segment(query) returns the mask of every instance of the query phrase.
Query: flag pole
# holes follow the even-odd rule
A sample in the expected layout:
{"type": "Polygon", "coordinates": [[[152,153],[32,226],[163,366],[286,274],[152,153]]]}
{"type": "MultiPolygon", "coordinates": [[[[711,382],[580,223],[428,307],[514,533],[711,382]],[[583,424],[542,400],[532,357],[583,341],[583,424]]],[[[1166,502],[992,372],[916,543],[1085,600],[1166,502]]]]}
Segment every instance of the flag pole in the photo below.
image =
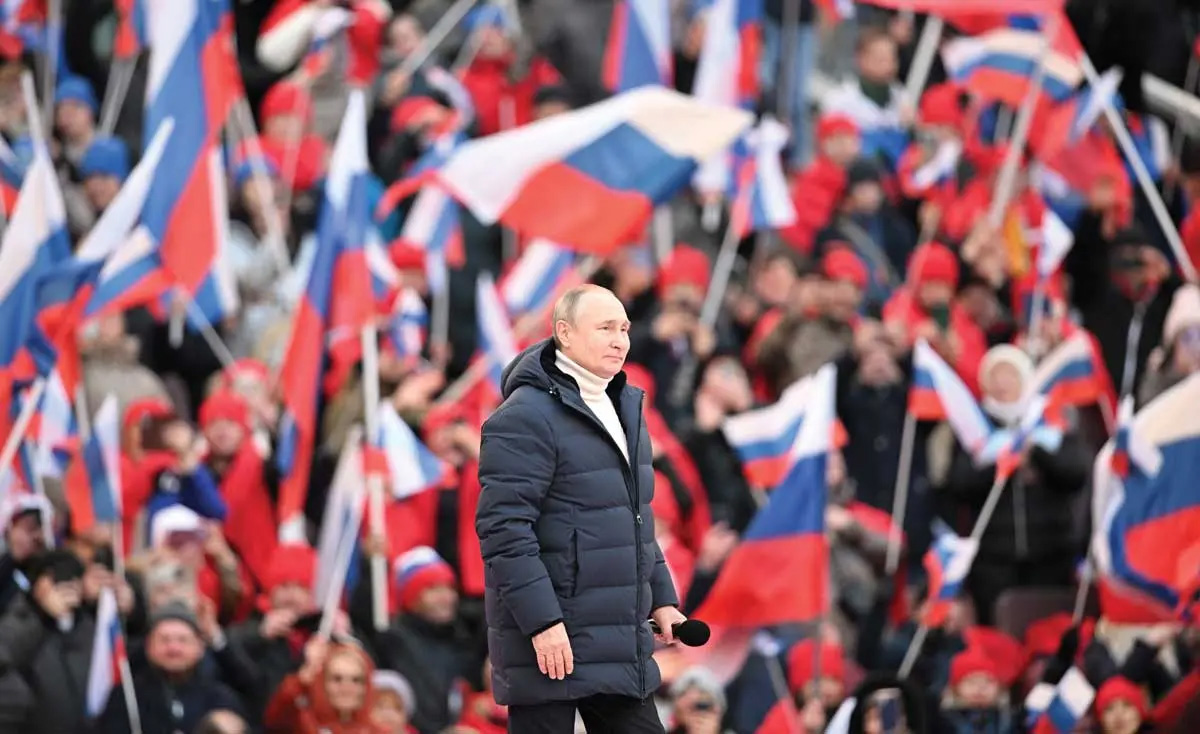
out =
{"type": "MultiPolygon", "coordinates": [[[[374,447],[379,439],[379,426],[378,411],[380,399],[377,329],[373,317],[361,331],[362,357],[362,388],[364,404],[364,420],[366,432],[366,443],[374,447]]],[[[383,554],[373,554],[371,558],[371,576],[373,603],[372,611],[374,628],[381,632],[387,628],[387,576],[386,559],[383,554]]],[[[366,480],[370,508],[370,533],[377,538],[385,536],[384,509],[384,488],[383,477],[376,471],[368,471],[366,480]]]]}
{"type": "Polygon", "coordinates": [[[912,462],[915,446],[916,419],[911,411],[907,409],[902,434],[898,470],[894,491],[892,522],[889,530],[885,570],[886,576],[890,578],[896,573],[899,565],[903,533],[902,529],[905,518],[908,494],[911,482],[912,462]]]}
{"type": "Polygon", "coordinates": [[[46,35],[46,52],[43,56],[43,95],[42,122],[48,135],[53,132],[54,113],[54,99],[56,88],[59,56],[62,52],[63,0],[48,0],[45,29],[46,35]]]}
{"type": "MultiPolygon", "coordinates": [[[[457,402],[487,374],[490,364],[485,360],[474,360],[461,376],[445,389],[433,402],[432,407],[439,407],[457,402]]],[[[553,308],[553,303],[547,303],[531,318],[518,320],[514,327],[514,336],[517,341],[527,338],[534,334],[542,324],[553,308]]],[[[594,255],[583,258],[576,266],[576,272],[580,281],[585,282],[598,270],[601,264],[600,258],[594,255]]]]}
{"type": "Polygon", "coordinates": [[[1022,155],[1031,129],[1037,100],[1042,90],[1052,43],[1059,29],[1059,14],[1042,16],[1046,23],[1041,38],[1038,63],[1017,115],[1010,146],[997,179],[991,207],[988,213],[988,221],[993,229],[998,229],[1002,224],[1009,205],[1015,193],[1014,189],[1022,155]]]}
{"type": "Polygon", "coordinates": [[[411,75],[427,60],[472,8],[478,0],[457,0],[440,18],[424,37],[422,44],[399,65],[398,70],[402,75],[411,75]]]}
{"type": "Polygon", "coordinates": [[[193,298],[185,293],[181,293],[181,297],[185,299],[186,312],[193,320],[199,328],[200,333],[213,353],[222,364],[224,369],[230,370],[235,367],[236,359],[229,348],[218,334],[201,309],[196,304],[193,298]]]}
{"type": "Polygon", "coordinates": [[[928,15],[923,26],[908,74],[905,87],[905,99],[914,111],[918,109],[920,97],[928,80],[936,54],[944,32],[944,21],[940,16],[928,15]]]}
{"type": "Polygon", "coordinates": [[[115,128],[119,113],[127,96],[136,65],[136,58],[130,59],[120,59],[113,64],[105,90],[101,111],[99,129],[101,135],[110,136],[115,128]]]}
{"type": "MultiPolygon", "coordinates": [[[[1198,279],[1195,265],[1191,260],[1161,196],[1154,184],[1122,118],[1116,111],[1111,96],[1103,94],[1102,109],[1125,157],[1134,170],[1135,176],[1149,204],[1157,222],[1178,261],[1179,267],[1188,282],[1196,283],[1198,279]]],[[[1084,73],[1090,85],[1096,87],[1100,82],[1099,75],[1089,56],[1084,52],[1081,62],[1084,73]]]]}
{"type": "MultiPolygon", "coordinates": [[[[999,502],[1007,482],[1007,477],[1002,475],[998,471],[987,497],[969,537],[969,542],[976,547],[981,539],[999,502]]],[[[929,633],[929,626],[922,620],[907,650],[898,672],[898,678],[902,680],[906,679],[911,671],[929,633]]]]}
{"type": "MultiPolygon", "coordinates": [[[[758,651],[764,660],[776,699],[780,702],[794,714],[798,713],[791,695],[784,672],[777,655],[769,655],[762,651],[758,651]]],[[[795,721],[796,716],[788,716],[786,721],[789,734],[803,734],[798,731],[795,721]]]]}

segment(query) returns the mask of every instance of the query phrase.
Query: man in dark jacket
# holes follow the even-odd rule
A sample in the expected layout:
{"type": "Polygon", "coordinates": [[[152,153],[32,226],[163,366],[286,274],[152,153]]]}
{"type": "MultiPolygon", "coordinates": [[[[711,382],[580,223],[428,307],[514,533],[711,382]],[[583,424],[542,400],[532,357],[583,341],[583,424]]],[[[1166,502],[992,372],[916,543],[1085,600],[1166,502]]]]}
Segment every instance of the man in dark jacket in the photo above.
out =
{"type": "MultiPolygon", "coordinates": [[[[145,648],[146,665],[133,671],[134,688],[136,692],[138,715],[143,732],[191,732],[211,711],[228,710],[240,714],[242,709],[236,695],[201,664],[206,649],[200,624],[193,612],[181,603],[173,602],[163,606],[151,617],[145,648]]],[[[133,731],[122,690],[118,687],[112,691],[106,708],[99,721],[98,729],[106,734],[120,734],[133,731]]]]}
{"type": "Polygon", "coordinates": [[[629,321],[619,300],[608,290],[592,285],[571,289],[561,297],[554,310],[554,337],[526,349],[504,372],[501,383],[505,401],[483,425],[479,475],[482,488],[476,523],[485,565],[485,602],[496,702],[510,707],[509,732],[570,734],[578,710],[590,733],[664,732],[651,695],[660,685],[660,674],[651,657],[655,643],[647,618],[653,618],[663,642],[673,642],[672,625],[684,621],[664,558],[655,540],[650,504],[654,486],[651,445],[641,412],[643,393],[627,384],[622,369],[629,346],[629,321]]]}

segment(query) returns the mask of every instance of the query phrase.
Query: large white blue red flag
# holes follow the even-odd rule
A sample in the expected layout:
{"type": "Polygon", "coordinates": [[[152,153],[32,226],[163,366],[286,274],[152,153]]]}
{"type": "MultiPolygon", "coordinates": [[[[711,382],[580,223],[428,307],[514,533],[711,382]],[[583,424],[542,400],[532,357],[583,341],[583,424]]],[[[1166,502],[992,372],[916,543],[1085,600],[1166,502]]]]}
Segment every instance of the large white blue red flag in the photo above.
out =
{"type": "Polygon", "coordinates": [[[723,423],[722,430],[728,443],[741,460],[746,479],[756,487],[773,488],[785,477],[790,461],[790,453],[813,399],[816,384],[813,376],[800,380],[785,388],[777,402],[768,406],[731,416],[723,423]]]}

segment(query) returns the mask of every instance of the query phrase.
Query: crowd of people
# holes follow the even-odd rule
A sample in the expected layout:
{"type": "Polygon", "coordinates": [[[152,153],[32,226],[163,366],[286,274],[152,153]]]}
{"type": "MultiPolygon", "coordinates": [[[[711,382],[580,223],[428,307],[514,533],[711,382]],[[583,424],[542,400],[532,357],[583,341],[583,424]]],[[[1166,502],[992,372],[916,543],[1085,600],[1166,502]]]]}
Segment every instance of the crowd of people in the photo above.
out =
{"type": "MultiPolygon", "coordinates": [[[[880,678],[896,671],[923,615],[928,582],[922,561],[938,522],[966,536],[992,484],[994,468],[978,466],[945,422],[917,422],[899,569],[890,573],[886,559],[917,340],[924,339],[960,375],[995,424],[1013,425],[1039,359],[1070,336],[1087,334],[1116,396],[1134,395],[1140,406],[1200,369],[1200,287],[1187,281],[1103,118],[1052,162],[1023,154],[1003,226],[988,223],[1015,110],[988,103],[936,67],[917,105],[901,92],[924,17],[859,4],[854,18],[841,17],[835,2],[764,0],[761,110],[784,98],[791,140],[783,160],[797,217],[793,225],[745,239],[715,327],[700,318],[719,240],[703,213],[714,201],[689,189],[669,203],[675,230],[666,248],[647,234],[608,253],[590,279],[617,294],[632,322],[626,378],[643,391],[655,473],[654,529],[685,615],[699,608],[771,488],[752,481],[722,429],[727,418],[774,402],[787,387],[831,362],[838,364],[837,413],[845,434],[830,463],[826,517],[832,600],[824,619],[769,630],[778,650],[758,646],[732,681],[672,649],[657,653],[664,680],[656,701],[670,733],[822,732],[847,696],[874,702],[851,731],[900,732],[888,711],[901,700],[909,732],[1013,734],[1032,729],[1023,704],[1033,687],[1079,669],[1097,692],[1076,730],[1107,734],[1200,731],[1200,635],[1188,620],[1133,625],[1106,618],[1095,598],[1073,613],[1090,531],[1092,462],[1113,431],[1111,404],[1069,406],[1062,443],[1028,450],[1003,492],[963,591],[903,682],[880,678]],[[1046,210],[1065,211],[1043,188],[1049,163],[1089,170],[1068,184],[1074,245],[1039,301],[1030,299],[1036,231],[1046,210]],[[949,140],[962,146],[956,167],[936,182],[916,175],[949,140]]],[[[364,532],[350,594],[328,637],[318,633],[317,556],[310,546],[275,542],[280,365],[316,244],[322,186],[347,94],[346,65],[370,61],[368,149],[376,199],[469,107],[471,137],[489,135],[575,109],[603,97],[599,70],[612,3],[539,0],[479,5],[414,73],[404,65],[450,6],[441,0],[308,0],[312,8],[346,7],[354,17],[317,66],[306,59],[316,13],[270,16],[300,2],[233,2],[239,64],[260,132],[262,160],[230,146],[228,253],[242,305],[216,329],[237,361],[226,365],[205,336],[190,330],[177,340],[162,315],[143,307],[91,320],[80,339],[85,406],[116,396],[120,414],[122,527],[80,522],[56,477],[43,476],[43,490],[8,488],[0,515],[0,732],[497,734],[507,730],[507,711],[493,699],[484,614],[484,567],[475,525],[481,423],[494,403],[472,391],[452,401],[440,397],[477,354],[476,275],[505,275],[528,242],[462,211],[462,258],[449,268],[449,342],[408,361],[382,340],[380,391],[450,471],[431,489],[387,504],[383,536],[364,532]],[[109,588],[118,605],[128,665],[98,703],[89,689],[99,598],[109,588]],[[387,558],[388,625],[376,629],[370,567],[376,556],[387,558]],[[282,269],[271,243],[278,222],[290,261],[282,269]]],[[[101,132],[100,110],[111,67],[116,2],[83,0],[63,17],[64,65],[53,99],[52,149],[76,243],[111,203],[142,149],[143,56],[110,136],[101,132]]],[[[1196,18],[1184,2],[1068,2],[1072,25],[1099,65],[1125,65],[1122,116],[1137,133],[1159,124],[1130,80],[1147,68],[1182,87],[1196,18]],[[1126,53],[1126,37],[1146,53],[1126,53]]],[[[323,401],[305,514],[314,547],[338,457],[352,427],[364,419],[359,372],[323,401]]],[[[1187,141],[1154,173],[1197,268],[1200,264],[1200,152],[1187,141]]],[[[674,86],[690,92],[711,3],[671,1],[674,86]]],[[[21,161],[29,125],[19,81],[29,55],[0,65],[0,129],[21,161]]],[[[402,244],[388,250],[404,285],[429,298],[424,252],[402,244]]],[[[397,238],[405,206],[378,224],[384,242],[397,238]]]]}

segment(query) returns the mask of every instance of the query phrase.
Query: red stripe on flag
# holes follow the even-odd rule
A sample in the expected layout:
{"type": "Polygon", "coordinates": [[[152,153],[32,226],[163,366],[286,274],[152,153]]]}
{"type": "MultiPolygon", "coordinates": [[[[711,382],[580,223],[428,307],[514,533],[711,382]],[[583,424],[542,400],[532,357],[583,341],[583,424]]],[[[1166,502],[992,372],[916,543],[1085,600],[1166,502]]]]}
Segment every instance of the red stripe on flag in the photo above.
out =
{"type": "Polygon", "coordinates": [[[728,559],[708,597],[694,615],[713,624],[758,627],[809,621],[818,617],[827,610],[828,568],[828,548],[824,534],[805,534],[767,540],[744,541],[728,559]]]}

